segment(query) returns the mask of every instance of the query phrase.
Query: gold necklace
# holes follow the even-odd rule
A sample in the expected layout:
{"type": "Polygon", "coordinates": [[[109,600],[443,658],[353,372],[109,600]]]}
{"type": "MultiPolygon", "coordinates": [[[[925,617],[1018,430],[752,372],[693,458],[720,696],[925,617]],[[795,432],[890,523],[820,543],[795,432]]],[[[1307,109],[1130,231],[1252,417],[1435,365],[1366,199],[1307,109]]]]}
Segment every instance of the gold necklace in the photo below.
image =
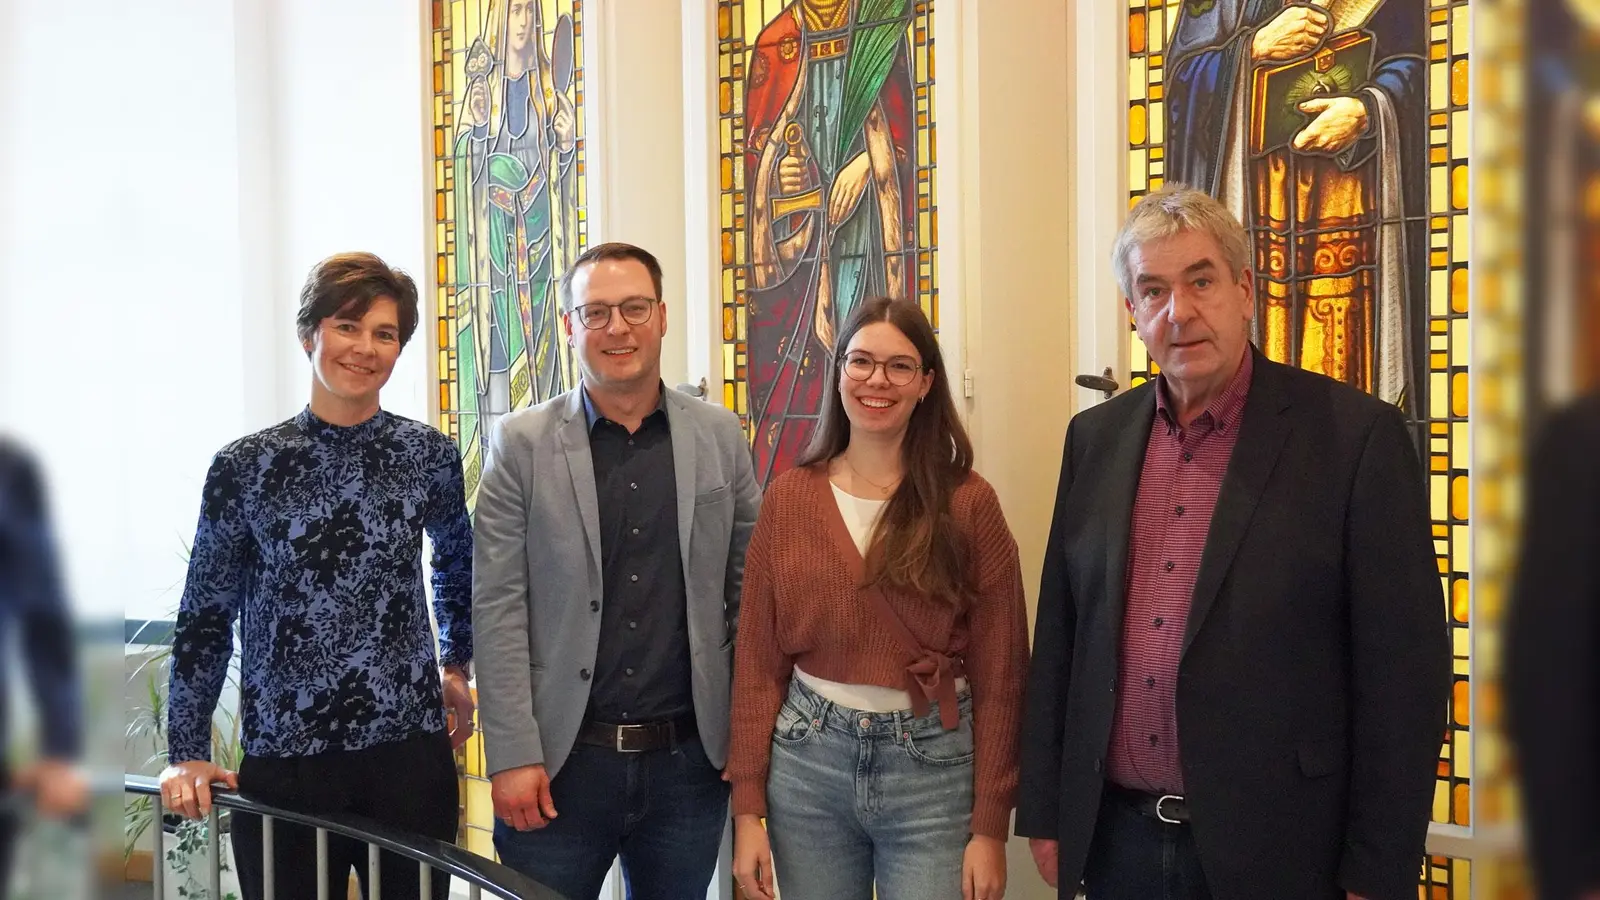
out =
{"type": "Polygon", "coordinates": [[[855,476],[870,485],[876,488],[882,493],[886,495],[892,492],[902,478],[897,476],[887,487],[869,479],[854,467],[847,453],[841,455],[847,466],[855,476]]]}

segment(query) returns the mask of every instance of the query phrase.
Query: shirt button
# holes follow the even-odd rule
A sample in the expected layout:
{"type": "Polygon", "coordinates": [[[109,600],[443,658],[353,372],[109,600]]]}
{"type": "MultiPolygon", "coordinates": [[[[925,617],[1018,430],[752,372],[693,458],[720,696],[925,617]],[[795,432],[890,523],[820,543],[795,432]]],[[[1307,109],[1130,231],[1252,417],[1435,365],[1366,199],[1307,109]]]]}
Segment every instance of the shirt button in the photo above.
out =
{"type": "Polygon", "coordinates": [[[634,675],[634,669],[630,667],[625,669],[625,675],[630,676],[634,675]]]}
{"type": "Polygon", "coordinates": [[[1149,742],[1152,747],[1156,746],[1160,740],[1157,735],[1153,734],[1149,736],[1149,742]]]}
{"type": "Polygon", "coordinates": [[[591,601],[590,606],[592,612],[598,612],[601,605],[599,601],[591,601]]]}
{"type": "Polygon", "coordinates": [[[637,491],[638,487],[637,483],[630,483],[630,490],[637,491]]]}
{"type": "Polygon", "coordinates": [[[638,582],[639,578],[638,575],[630,575],[630,582],[638,582]]]}
{"type": "Polygon", "coordinates": [[[1160,617],[1156,617],[1153,621],[1154,627],[1159,628],[1164,625],[1164,618],[1160,617]]]}
{"type": "Polygon", "coordinates": [[[629,446],[634,446],[635,442],[634,440],[630,438],[627,442],[628,447],[629,446]]]}
{"type": "Polygon", "coordinates": [[[1175,508],[1175,514],[1180,517],[1184,515],[1186,511],[1186,507],[1180,505],[1175,508]]]}
{"type": "Polygon", "coordinates": [[[860,727],[864,729],[869,728],[871,724],[870,718],[866,717],[862,717],[860,720],[860,727]]]}
{"type": "Polygon", "coordinates": [[[629,629],[637,629],[637,621],[631,621],[627,624],[629,629]]]}
{"type": "Polygon", "coordinates": [[[591,671],[585,668],[580,670],[579,675],[581,680],[588,681],[592,676],[591,671]]]}
{"type": "Polygon", "coordinates": [[[1156,679],[1153,677],[1146,677],[1145,682],[1147,688],[1154,688],[1156,684],[1156,679]]]}
{"type": "Polygon", "coordinates": [[[622,719],[626,720],[630,718],[630,713],[625,712],[620,715],[622,719]]]}
{"type": "Polygon", "coordinates": [[[1175,563],[1172,561],[1166,561],[1164,564],[1164,570],[1171,572],[1175,567],[1175,563]]]}
{"type": "Polygon", "coordinates": [[[1181,455],[1184,462],[1191,462],[1193,458],[1193,454],[1189,452],[1185,452],[1181,455]]]}
{"type": "Polygon", "coordinates": [[[631,533],[636,536],[640,534],[640,529],[636,527],[631,529],[631,533]]]}

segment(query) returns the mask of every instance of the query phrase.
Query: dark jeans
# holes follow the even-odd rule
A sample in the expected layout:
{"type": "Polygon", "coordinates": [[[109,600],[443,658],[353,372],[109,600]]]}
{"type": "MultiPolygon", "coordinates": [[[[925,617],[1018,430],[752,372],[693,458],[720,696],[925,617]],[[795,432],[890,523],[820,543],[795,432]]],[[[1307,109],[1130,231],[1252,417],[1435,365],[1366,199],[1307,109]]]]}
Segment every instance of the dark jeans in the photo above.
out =
{"type": "Polygon", "coordinates": [[[543,883],[572,900],[591,900],[597,896],[613,860],[620,856],[629,900],[703,900],[714,871],[728,813],[729,787],[708,760],[697,737],[669,749],[625,754],[608,748],[578,744],[550,786],[557,817],[542,829],[520,832],[498,820],[495,827],[495,844],[503,863],[543,883]]]}
{"type": "MultiPolygon", "coordinates": [[[[0,805],[0,898],[8,897],[9,891],[13,846],[17,831],[17,824],[11,809],[0,805]]],[[[9,771],[4,765],[0,763],[0,800],[8,800],[11,787],[9,771]]]]}
{"type": "MultiPolygon", "coordinates": [[[[299,812],[314,814],[342,813],[366,818],[396,830],[449,842],[456,838],[459,800],[456,770],[447,732],[439,732],[357,751],[337,751],[305,757],[273,758],[246,756],[240,768],[240,791],[244,797],[299,812]]],[[[286,900],[316,897],[316,841],[313,829],[279,820],[273,821],[275,898],[286,900]]],[[[263,899],[262,819],[252,815],[234,814],[232,828],[234,855],[245,900],[263,899]]],[[[350,870],[354,866],[366,891],[368,850],[365,842],[328,833],[330,896],[344,898],[350,870]]],[[[387,900],[419,900],[418,864],[385,851],[380,858],[381,896],[387,900]]],[[[435,870],[432,882],[432,900],[448,900],[449,877],[435,870]]]]}
{"type": "Polygon", "coordinates": [[[1108,790],[1101,804],[1094,836],[1085,869],[1084,881],[1088,900],[1212,900],[1188,825],[1173,825],[1145,815],[1108,790]]]}

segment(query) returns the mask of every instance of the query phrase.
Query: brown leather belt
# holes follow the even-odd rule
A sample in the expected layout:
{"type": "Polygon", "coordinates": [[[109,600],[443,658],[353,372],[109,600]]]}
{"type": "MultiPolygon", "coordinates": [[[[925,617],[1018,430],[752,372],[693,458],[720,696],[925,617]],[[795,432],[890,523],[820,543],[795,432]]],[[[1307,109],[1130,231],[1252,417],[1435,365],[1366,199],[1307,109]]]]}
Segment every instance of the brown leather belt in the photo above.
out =
{"type": "Polygon", "coordinates": [[[1141,814],[1174,825],[1187,825],[1190,821],[1190,813],[1185,799],[1182,795],[1148,793],[1127,788],[1108,782],[1105,788],[1108,794],[1119,802],[1134,809],[1141,814]]]}
{"type": "Polygon", "coordinates": [[[596,722],[585,722],[578,736],[578,741],[587,745],[606,747],[622,753],[635,753],[671,748],[696,736],[698,730],[693,715],[665,722],[618,725],[596,722]]]}

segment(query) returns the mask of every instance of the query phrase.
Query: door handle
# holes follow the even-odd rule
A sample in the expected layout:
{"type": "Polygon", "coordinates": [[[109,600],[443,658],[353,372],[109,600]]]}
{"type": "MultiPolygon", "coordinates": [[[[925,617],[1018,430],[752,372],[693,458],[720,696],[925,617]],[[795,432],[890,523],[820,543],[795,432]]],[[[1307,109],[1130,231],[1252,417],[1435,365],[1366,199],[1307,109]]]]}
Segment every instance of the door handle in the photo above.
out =
{"type": "Polygon", "coordinates": [[[1118,382],[1112,378],[1113,371],[1110,367],[1106,367],[1101,375],[1080,374],[1074,379],[1077,385],[1088,389],[1102,391],[1106,399],[1110,399],[1119,388],[1118,382]]]}

